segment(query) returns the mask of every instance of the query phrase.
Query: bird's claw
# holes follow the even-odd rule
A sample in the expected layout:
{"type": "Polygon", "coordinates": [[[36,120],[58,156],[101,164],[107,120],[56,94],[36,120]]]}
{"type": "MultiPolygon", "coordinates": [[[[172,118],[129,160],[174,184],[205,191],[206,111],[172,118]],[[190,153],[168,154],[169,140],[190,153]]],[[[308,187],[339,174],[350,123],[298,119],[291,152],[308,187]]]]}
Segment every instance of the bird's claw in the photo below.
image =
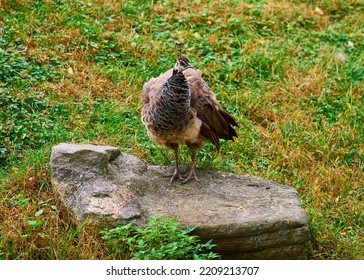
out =
{"type": "Polygon", "coordinates": [[[188,176],[186,177],[181,176],[180,172],[178,171],[176,171],[172,174],[165,175],[162,177],[170,178],[170,181],[171,185],[174,181],[178,180],[181,181],[180,185],[187,183],[192,180],[196,180],[197,182],[201,182],[200,181],[198,178],[194,169],[191,169],[188,176]]]}
{"type": "Polygon", "coordinates": [[[197,176],[195,170],[193,170],[195,169],[191,170],[188,176],[189,177],[184,178],[184,180],[180,183],[183,184],[184,184],[194,179],[195,180],[198,182],[200,182],[200,181],[197,176]]]}
{"type": "Polygon", "coordinates": [[[170,180],[170,183],[173,183],[176,179],[183,180],[183,177],[178,173],[174,173],[176,174],[173,174],[170,180]]]}
{"type": "Polygon", "coordinates": [[[172,174],[168,174],[163,176],[163,177],[168,178],[170,178],[170,183],[172,184],[175,180],[180,179],[178,180],[183,180],[184,178],[180,175],[179,171],[176,171],[172,174]]]}

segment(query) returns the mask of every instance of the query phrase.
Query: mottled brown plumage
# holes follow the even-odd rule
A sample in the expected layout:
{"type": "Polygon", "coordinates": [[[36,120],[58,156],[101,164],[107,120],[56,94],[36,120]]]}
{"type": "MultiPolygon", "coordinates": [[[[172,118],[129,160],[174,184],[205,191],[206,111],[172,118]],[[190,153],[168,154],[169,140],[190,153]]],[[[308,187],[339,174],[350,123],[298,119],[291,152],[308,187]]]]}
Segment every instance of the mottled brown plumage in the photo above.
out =
{"type": "Polygon", "coordinates": [[[187,182],[192,179],[198,180],[195,171],[195,160],[196,150],[202,147],[205,141],[211,141],[219,152],[220,147],[219,139],[231,140],[238,135],[232,126],[238,126],[235,118],[226,112],[222,110],[214,94],[209,88],[202,78],[202,72],[199,70],[195,70],[186,58],[179,56],[176,63],[175,67],[156,78],[153,78],[146,83],[143,88],[142,101],[143,101],[142,120],[146,127],[149,137],[158,144],[166,146],[174,151],[176,163],[175,167],[175,171],[171,179],[171,182],[177,178],[183,179],[179,174],[178,157],[178,149],[179,145],[187,145],[192,154],[191,158],[192,160],[190,174],[185,178],[182,183],[187,182]]]}

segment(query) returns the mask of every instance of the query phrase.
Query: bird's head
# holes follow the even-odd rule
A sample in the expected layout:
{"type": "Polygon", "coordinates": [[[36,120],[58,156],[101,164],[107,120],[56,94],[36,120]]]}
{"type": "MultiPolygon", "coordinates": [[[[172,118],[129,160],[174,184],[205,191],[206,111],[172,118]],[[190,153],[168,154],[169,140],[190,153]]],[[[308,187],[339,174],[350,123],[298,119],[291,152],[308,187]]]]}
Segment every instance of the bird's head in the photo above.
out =
{"type": "Polygon", "coordinates": [[[179,54],[175,65],[173,69],[173,75],[178,74],[176,73],[181,72],[188,68],[194,68],[187,58],[179,54]]]}

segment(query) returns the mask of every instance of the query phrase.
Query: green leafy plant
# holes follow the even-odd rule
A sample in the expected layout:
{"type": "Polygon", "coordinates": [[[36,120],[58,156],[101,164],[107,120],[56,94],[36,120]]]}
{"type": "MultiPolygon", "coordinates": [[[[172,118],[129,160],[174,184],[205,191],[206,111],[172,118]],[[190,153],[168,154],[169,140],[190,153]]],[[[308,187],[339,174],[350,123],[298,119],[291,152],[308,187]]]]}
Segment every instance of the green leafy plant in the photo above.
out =
{"type": "Polygon", "coordinates": [[[24,195],[20,194],[19,194],[14,197],[13,197],[11,201],[13,205],[19,205],[21,209],[22,208],[27,207],[25,206],[29,203],[29,199],[22,196],[24,195]]]}
{"type": "Polygon", "coordinates": [[[125,257],[128,253],[132,259],[145,260],[164,260],[168,259],[181,260],[185,259],[206,260],[217,259],[218,255],[210,250],[215,246],[211,240],[204,244],[199,243],[199,238],[189,234],[197,227],[189,227],[182,229],[174,218],[168,219],[162,216],[160,217],[151,218],[145,226],[139,227],[133,224],[129,224],[102,231],[103,239],[109,247],[111,252],[116,257],[125,257]]]}

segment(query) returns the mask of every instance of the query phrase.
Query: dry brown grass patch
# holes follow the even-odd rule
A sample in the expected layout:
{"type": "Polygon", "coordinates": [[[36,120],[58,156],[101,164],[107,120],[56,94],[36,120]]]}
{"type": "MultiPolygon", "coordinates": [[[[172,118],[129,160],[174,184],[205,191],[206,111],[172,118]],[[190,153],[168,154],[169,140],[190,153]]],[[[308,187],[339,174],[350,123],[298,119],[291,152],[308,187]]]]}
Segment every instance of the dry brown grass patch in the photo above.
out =
{"type": "Polygon", "coordinates": [[[50,184],[47,170],[32,171],[30,168],[25,176],[20,176],[18,179],[16,174],[12,175],[10,187],[8,188],[4,199],[5,203],[0,204],[2,239],[2,245],[8,246],[8,258],[31,259],[93,259],[104,258],[105,249],[97,231],[91,227],[78,229],[78,225],[70,212],[64,206],[50,184]],[[24,207],[19,204],[19,199],[27,199],[28,201],[24,207]],[[40,226],[32,226],[28,221],[40,221],[40,226]],[[38,216],[33,216],[41,208],[43,212],[38,216]],[[71,241],[70,236],[75,236],[71,241]]]}

